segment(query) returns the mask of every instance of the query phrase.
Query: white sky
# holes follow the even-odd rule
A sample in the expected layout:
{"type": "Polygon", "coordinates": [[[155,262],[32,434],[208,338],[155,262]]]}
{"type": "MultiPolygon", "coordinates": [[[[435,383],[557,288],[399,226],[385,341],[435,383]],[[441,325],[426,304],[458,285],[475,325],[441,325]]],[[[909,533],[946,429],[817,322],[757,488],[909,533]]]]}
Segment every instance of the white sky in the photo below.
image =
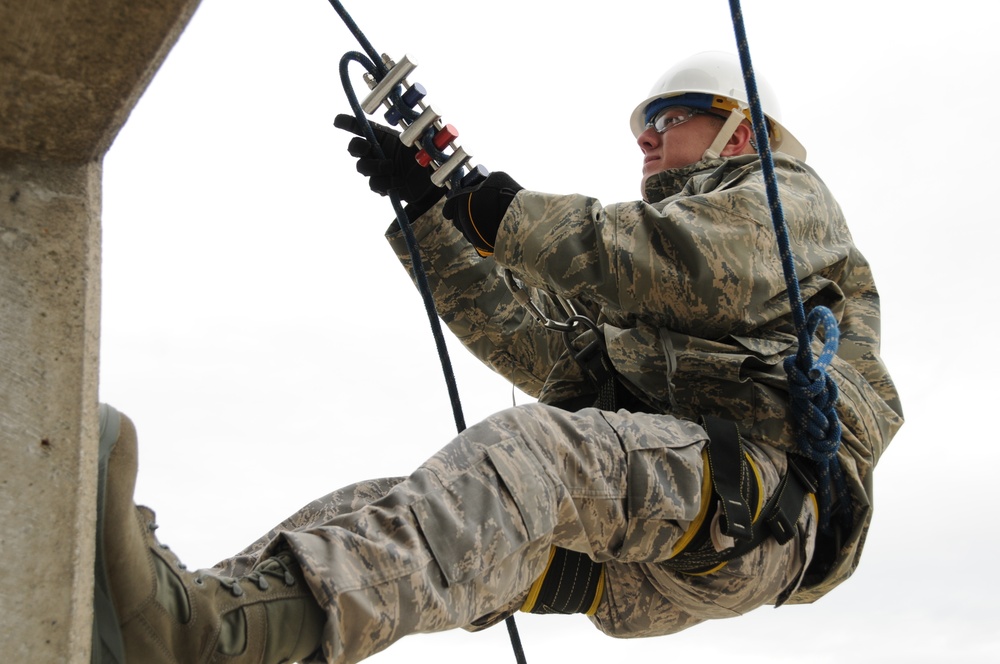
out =
{"type": "MultiPolygon", "coordinates": [[[[349,137],[332,127],[333,116],[348,109],[337,71],[342,53],[359,48],[326,0],[206,0],[132,114],[105,160],[101,397],[132,416],[139,426],[142,460],[136,498],[157,510],[161,537],[191,566],[206,566],[231,555],[306,502],[354,480],[406,474],[451,438],[455,429],[422,304],[381,237],[393,214],[387,201],[371,193],[344,149],[349,137]]],[[[883,298],[883,354],[901,390],[908,420],[876,471],[877,512],[857,575],[816,605],[758,612],[662,638],[621,641],[602,636],[581,617],[517,617],[529,661],[643,661],[842,662],[1000,662],[996,531],[986,512],[1000,454],[990,421],[1000,392],[987,373],[994,362],[989,342],[996,319],[986,289],[1000,234],[993,181],[999,50],[993,31],[1000,14],[995,3],[957,0],[948,3],[743,0],[752,57],[782,98],[783,117],[845,209],[857,243],[873,264],[883,298]]],[[[628,115],[662,71],[675,60],[704,49],[736,50],[726,1],[578,3],[574,2],[355,2],[346,6],[376,48],[420,63],[414,75],[477,161],[539,191],[591,193],[608,203],[637,197],[641,157],[628,129],[628,115]]],[[[479,634],[453,633],[408,638],[371,661],[513,662],[504,628],[479,634]]],[[[454,344],[452,356],[469,424],[512,403],[511,389],[454,344]]]]}

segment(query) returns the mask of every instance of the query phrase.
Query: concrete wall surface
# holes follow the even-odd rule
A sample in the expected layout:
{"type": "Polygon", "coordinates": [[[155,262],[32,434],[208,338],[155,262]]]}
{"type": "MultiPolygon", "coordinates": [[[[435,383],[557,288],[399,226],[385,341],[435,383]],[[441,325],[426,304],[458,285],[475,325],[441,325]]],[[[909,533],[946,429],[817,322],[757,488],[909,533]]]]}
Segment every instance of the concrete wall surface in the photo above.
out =
{"type": "Polygon", "coordinates": [[[0,158],[6,154],[34,155],[58,161],[78,163],[102,158],[121,126],[198,5],[198,0],[3,0],[0,4],[0,158]]]}
{"type": "Polygon", "coordinates": [[[11,564],[0,577],[0,640],[13,661],[72,661],[71,653],[81,654],[89,649],[95,505],[97,356],[99,336],[99,208],[100,167],[95,161],[86,167],[25,162],[0,170],[0,363],[2,379],[0,434],[4,452],[0,483],[0,556],[11,564]]]}
{"type": "Polygon", "coordinates": [[[198,5],[197,0],[0,0],[0,453],[0,555],[6,566],[0,577],[0,649],[6,662],[90,662],[95,524],[98,360],[100,317],[100,247],[101,159],[198,5]]]}

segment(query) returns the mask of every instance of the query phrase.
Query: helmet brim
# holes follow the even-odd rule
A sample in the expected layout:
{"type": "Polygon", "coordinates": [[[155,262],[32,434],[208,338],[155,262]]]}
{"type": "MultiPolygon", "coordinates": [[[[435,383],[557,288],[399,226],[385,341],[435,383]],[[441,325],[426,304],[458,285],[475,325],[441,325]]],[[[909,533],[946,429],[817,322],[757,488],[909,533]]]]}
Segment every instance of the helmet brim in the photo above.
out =
{"type": "MultiPolygon", "coordinates": [[[[769,115],[765,114],[773,128],[771,143],[772,151],[781,152],[802,161],[806,160],[806,150],[790,131],[769,115]]],[[[652,103],[659,100],[682,95],[681,94],[654,95],[647,98],[635,108],[630,118],[630,125],[633,135],[637,138],[645,129],[645,110],[652,103]]],[[[710,90],[685,90],[685,93],[697,93],[711,95],[719,94],[710,90]]]]}

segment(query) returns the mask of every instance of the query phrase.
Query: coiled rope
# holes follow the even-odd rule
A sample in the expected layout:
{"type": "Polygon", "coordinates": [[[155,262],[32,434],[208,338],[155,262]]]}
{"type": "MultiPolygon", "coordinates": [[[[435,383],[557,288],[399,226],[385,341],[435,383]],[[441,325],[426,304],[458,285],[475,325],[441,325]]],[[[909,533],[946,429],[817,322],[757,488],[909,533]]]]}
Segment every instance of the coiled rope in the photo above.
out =
{"type": "Polygon", "coordinates": [[[818,473],[819,485],[820,528],[826,530],[830,527],[832,507],[836,498],[843,500],[842,517],[850,518],[850,496],[837,454],[840,446],[842,431],[836,408],[839,392],[836,384],[827,370],[839,346],[839,330],[837,321],[831,310],[823,306],[815,306],[807,317],[805,313],[778,188],[765,120],[753,70],[746,31],[739,0],[729,1],[739,55],[748,97],[758,153],[762,163],[767,195],[798,340],[797,353],[785,359],[784,367],[788,378],[792,416],[799,453],[814,462],[818,473]],[[818,359],[813,359],[812,340],[820,324],[824,329],[824,343],[818,359]]]}

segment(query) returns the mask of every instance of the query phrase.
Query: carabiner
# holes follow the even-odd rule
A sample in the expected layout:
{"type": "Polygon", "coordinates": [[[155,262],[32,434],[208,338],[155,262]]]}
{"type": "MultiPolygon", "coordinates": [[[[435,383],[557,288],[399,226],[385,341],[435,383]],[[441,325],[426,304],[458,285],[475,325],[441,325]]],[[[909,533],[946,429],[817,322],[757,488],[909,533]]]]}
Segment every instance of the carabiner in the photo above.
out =
{"type": "Polygon", "coordinates": [[[567,319],[562,322],[554,320],[546,316],[535,304],[531,299],[529,293],[518,284],[513,274],[509,269],[505,269],[503,274],[505,283],[516,301],[537,321],[545,328],[565,333],[570,332],[585,319],[593,326],[593,323],[578,313],[572,303],[558,295],[554,296],[567,319]]]}

